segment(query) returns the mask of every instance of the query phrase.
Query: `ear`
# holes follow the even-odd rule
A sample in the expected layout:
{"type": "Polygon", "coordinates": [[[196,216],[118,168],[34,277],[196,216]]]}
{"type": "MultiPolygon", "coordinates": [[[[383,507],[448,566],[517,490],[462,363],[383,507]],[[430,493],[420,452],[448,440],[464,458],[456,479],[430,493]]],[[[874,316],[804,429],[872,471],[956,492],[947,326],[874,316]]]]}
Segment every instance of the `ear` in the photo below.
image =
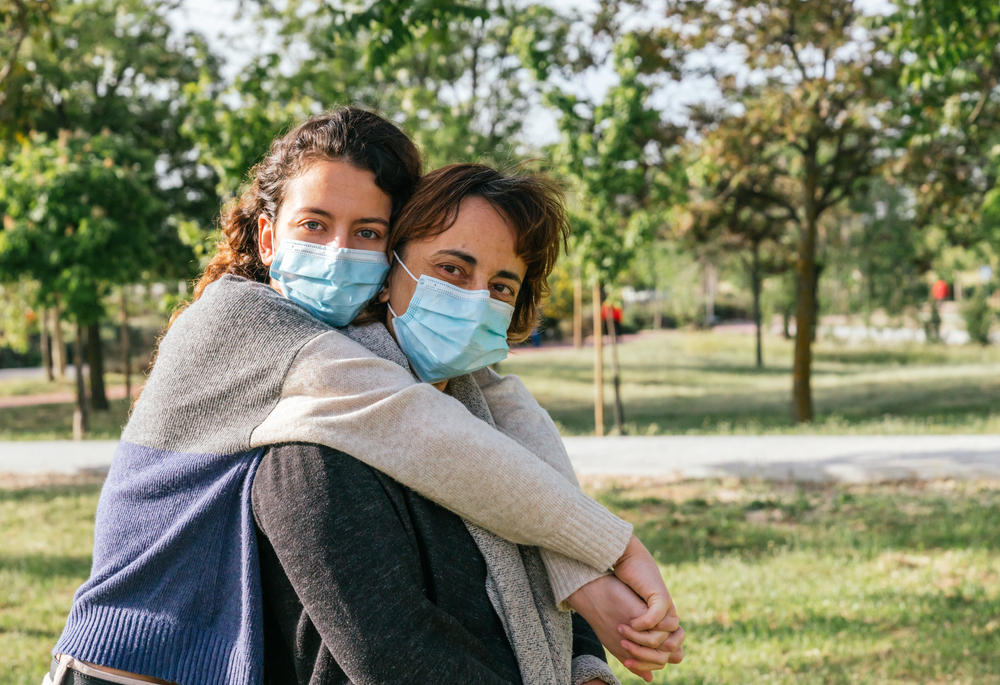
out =
{"type": "Polygon", "coordinates": [[[387,276],[386,280],[382,287],[377,296],[377,300],[381,303],[387,303],[390,298],[390,277],[392,276],[387,276]]]}
{"type": "Polygon", "coordinates": [[[271,221],[265,214],[261,213],[258,220],[258,248],[262,263],[266,266],[270,266],[274,259],[275,252],[277,247],[274,232],[274,227],[271,221]]]}

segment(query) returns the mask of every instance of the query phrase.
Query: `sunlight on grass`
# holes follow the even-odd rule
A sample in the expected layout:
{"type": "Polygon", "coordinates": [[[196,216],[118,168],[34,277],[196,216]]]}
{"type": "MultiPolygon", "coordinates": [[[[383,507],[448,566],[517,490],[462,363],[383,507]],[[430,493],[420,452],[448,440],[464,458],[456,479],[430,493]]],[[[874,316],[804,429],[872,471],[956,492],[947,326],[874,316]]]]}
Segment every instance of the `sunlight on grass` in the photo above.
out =
{"type": "MultiPolygon", "coordinates": [[[[609,508],[631,522],[659,562],[688,632],[685,663],[658,673],[655,683],[741,685],[748,683],[821,684],[1000,683],[995,654],[1000,653],[1000,483],[958,483],[951,481],[873,485],[800,484],[732,481],[652,482],[648,480],[589,478],[583,486],[609,508]]],[[[48,666],[49,653],[62,628],[74,591],[88,574],[98,487],[90,485],[0,490],[0,685],[37,685],[48,666]]],[[[612,659],[612,665],[626,685],[641,683],[612,659]]]]}
{"type": "MultiPolygon", "coordinates": [[[[792,344],[780,338],[766,338],[764,369],[753,366],[753,339],[749,336],[684,331],[643,334],[620,348],[623,399],[627,433],[642,435],[671,434],[853,434],[984,433],[1000,432],[1000,348],[912,344],[891,347],[853,346],[823,340],[816,343],[813,381],[816,421],[810,426],[794,426],[790,419],[792,344]]],[[[515,351],[501,366],[501,374],[516,373],[567,435],[593,435],[593,349],[558,348],[550,350],[515,351]]],[[[606,367],[605,416],[610,429],[612,393],[610,369],[606,367]]]]}

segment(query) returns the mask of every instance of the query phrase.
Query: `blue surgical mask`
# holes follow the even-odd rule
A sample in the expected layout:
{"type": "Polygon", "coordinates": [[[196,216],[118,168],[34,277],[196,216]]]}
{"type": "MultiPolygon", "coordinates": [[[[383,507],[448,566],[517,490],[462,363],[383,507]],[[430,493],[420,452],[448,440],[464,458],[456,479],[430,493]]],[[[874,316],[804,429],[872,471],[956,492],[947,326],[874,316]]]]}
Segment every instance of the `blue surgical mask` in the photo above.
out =
{"type": "Polygon", "coordinates": [[[389,268],[384,252],[331,247],[287,239],[280,242],[269,273],[280,285],[285,296],[304,307],[317,318],[335,327],[348,325],[366,304],[374,297],[381,287],[389,268]]]}
{"type": "Polygon", "coordinates": [[[510,304],[491,298],[488,290],[466,290],[427,275],[421,275],[418,280],[400,260],[400,264],[410,277],[417,281],[416,289],[403,316],[399,316],[389,307],[393,317],[392,324],[397,341],[420,380],[430,383],[443,381],[481,369],[506,358],[509,350],[506,339],[514,309],[510,304]]]}

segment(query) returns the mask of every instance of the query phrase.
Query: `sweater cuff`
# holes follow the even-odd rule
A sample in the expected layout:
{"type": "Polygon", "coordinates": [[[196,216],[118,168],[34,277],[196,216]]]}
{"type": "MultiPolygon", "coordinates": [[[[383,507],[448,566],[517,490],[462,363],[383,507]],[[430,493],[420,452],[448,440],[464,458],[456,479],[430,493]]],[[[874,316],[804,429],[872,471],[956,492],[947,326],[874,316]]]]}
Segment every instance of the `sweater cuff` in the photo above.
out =
{"type": "Polygon", "coordinates": [[[552,534],[552,544],[546,546],[559,551],[569,557],[583,561],[597,570],[604,571],[613,569],[614,564],[621,558],[632,535],[633,526],[617,517],[588,496],[581,493],[577,501],[575,515],[563,520],[564,528],[556,531],[552,534]]]}
{"type": "Polygon", "coordinates": [[[600,680],[609,685],[621,685],[608,664],[594,655],[587,654],[575,657],[572,661],[571,685],[581,685],[595,679],[600,680]]]}
{"type": "Polygon", "coordinates": [[[547,549],[539,548],[540,555],[544,563],[549,581],[553,592],[556,604],[561,611],[570,611],[571,609],[567,601],[572,594],[585,585],[610,573],[609,571],[600,571],[588,565],[547,549]]]}

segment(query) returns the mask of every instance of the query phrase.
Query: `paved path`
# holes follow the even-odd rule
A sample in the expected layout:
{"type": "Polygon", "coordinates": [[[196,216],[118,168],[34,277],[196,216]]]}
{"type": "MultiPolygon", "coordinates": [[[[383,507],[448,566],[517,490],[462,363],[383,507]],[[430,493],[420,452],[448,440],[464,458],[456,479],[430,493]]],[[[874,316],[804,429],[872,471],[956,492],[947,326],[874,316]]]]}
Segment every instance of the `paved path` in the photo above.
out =
{"type": "MultiPolygon", "coordinates": [[[[1000,478],[1000,435],[933,435],[925,436],[699,436],[567,438],[565,442],[577,472],[583,475],[608,475],[697,478],[737,476],[781,480],[831,480],[861,482],[892,479],[973,478],[1000,478]]],[[[116,441],[0,442],[0,471],[24,474],[48,472],[69,473],[106,470],[117,445],[116,441]]]]}

